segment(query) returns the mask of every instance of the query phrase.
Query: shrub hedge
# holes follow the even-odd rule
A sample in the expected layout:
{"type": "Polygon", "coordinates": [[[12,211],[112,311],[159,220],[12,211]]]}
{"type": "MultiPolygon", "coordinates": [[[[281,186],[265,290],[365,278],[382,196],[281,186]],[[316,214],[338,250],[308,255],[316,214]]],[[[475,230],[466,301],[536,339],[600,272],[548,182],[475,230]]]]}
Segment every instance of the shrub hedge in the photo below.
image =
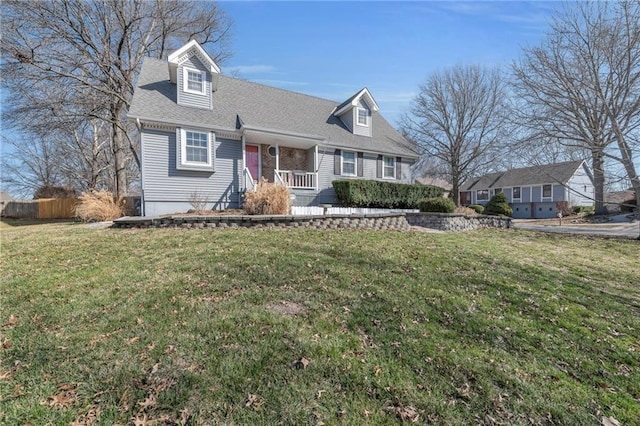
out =
{"type": "Polygon", "coordinates": [[[470,205],[467,207],[473,210],[478,214],[483,214],[483,213],[485,209],[483,205],[475,204],[471,205],[470,205]]]}
{"type": "Polygon", "coordinates": [[[340,204],[345,207],[395,208],[415,209],[418,208],[418,202],[426,198],[432,198],[441,197],[444,191],[442,188],[436,186],[416,184],[403,184],[381,181],[354,179],[343,180],[335,180],[332,184],[340,204]]]}
{"type": "Polygon", "coordinates": [[[452,213],[455,211],[455,205],[452,199],[444,198],[430,198],[419,201],[418,205],[420,212],[429,212],[452,213]]]}

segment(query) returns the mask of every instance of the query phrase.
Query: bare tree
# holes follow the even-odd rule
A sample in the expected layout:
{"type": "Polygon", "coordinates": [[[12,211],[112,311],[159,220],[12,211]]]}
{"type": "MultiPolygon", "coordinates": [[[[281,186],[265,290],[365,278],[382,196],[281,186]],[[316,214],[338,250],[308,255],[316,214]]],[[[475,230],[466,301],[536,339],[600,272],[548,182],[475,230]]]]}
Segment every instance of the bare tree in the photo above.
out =
{"type": "Polygon", "coordinates": [[[52,121],[65,125],[95,120],[105,122],[109,132],[97,134],[108,142],[99,141],[99,145],[108,148],[113,182],[112,188],[119,196],[127,193],[131,163],[140,164],[135,143],[126,124],[126,114],[142,60],[147,56],[162,58],[171,50],[191,39],[195,39],[212,52],[212,56],[219,62],[229,56],[228,41],[231,24],[214,2],[163,0],[44,0],[36,2],[20,0],[10,0],[2,3],[2,38],[0,45],[2,57],[3,88],[8,92],[6,112],[2,115],[18,130],[29,130],[38,123],[45,126],[52,121]],[[25,120],[27,116],[37,120],[25,120]]]}
{"type": "Polygon", "coordinates": [[[419,93],[413,101],[410,114],[404,116],[401,122],[402,132],[416,142],[426,155],[437,158],[447,166],[448,179],[453,184],[452,197],[458,205],[460,187],[464,181],[476,174],[482,173],[490,169],[495,155],[500,149],[508,133],[509,118],[503,81],[498,71],[473,65],[471,66],[457,66],[432,74],[419,88],[419,93]]]}
{"type": "Polygon", "coordinates": [[[600,3],[583,3],[567,6],[552,22],[550,33],[540,47],[528,47],[523,50],[523,57],[512,66],[516,78],[514,86],[515,92],[525,105],[520,111],[519,122],[528,129],[528,139],[550,139],[568,147],[586,149],[590,152],[594,176],[596,212],[605,213],[604,194],[608,158],[621,162],[636,192],[636,196],[640,198],[640,183],[634,161],[638,154],[637,137],[640,125],[640,2],[600,3]]]}

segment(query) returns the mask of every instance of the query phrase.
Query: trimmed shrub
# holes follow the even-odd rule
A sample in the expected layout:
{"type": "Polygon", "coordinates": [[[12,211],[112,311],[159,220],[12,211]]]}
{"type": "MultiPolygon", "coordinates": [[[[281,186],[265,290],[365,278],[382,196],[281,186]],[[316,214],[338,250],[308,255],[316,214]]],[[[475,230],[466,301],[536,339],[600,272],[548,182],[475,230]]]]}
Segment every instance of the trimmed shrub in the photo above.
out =
{"type": "Polygon", "coordinates": [[[444,192],[442,188],[436,186],[415,184],[403,184],[391,182],[356,179],[348,179],[343,180],[336,180],[332,182],[334,190],[341,205],[345,207],[395,208],[412,209],[418,208],[418,202],[426,198],[432,198],[441,197],[444,192]]]}
{"type": "Polygon", "coordinates": [[[482,205],[476,204],[472,204],[474,205],[470,205],[467,207],[473,210],[478,214],[483,214],[485,209],[486,208],[482,205]]]}
{"type": "Polygon", "coordinates": [[[432,212],[449,213],[453,213],[455,209],[455,205],[452,199],[445,198],[430,198],[419,201],[418,207],[421,212],[432,212]]]}
{"type": "Polygon", "coordinates": [[[79,202],[75,208],[75,212],[76,216],[83,220],[88,222],[105,221],[113,220],[123,216],[123,212],[124,200],[115,198],[110,192],[104,190],[98,191],[92,190],[91,192],[83,193],[79,198],[79,202]]]}
{"type": "Polygon", "coordinates": [[[486,206],[484,210],[484,214],[490,215],[511,216],[513,212],[511,207],[509,206],[507,196],[503,193],[498,193],[493,196],[489,201],[486,206]]]}
{"type": "Polygon", "coordinates": [[[291,198],[289,189],[287,187],[268,182],[263,177],[253,191],[247,192],[243,205],[244,212],[249,215],[268,215],[289,214],[291,206],[291,198]]]}

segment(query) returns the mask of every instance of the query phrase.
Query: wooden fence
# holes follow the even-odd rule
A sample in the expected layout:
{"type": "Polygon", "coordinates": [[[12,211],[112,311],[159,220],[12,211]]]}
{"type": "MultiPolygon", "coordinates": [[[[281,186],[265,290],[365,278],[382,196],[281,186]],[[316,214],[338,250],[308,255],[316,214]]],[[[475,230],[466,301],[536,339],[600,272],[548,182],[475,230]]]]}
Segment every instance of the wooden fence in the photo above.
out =
{"type": "MultiPolygon", "coordinates": [[[[10,200],[0,202],[0,214],[2,217],[31,219],[71,219],[76,217],[75,208],[79,201],[77,198],[63,198],[55,199],[24,200],[10,200]]],[[[130,216],[138,214],[136,210],[140,197],[124,197],[124,214],[130,216]]]]}

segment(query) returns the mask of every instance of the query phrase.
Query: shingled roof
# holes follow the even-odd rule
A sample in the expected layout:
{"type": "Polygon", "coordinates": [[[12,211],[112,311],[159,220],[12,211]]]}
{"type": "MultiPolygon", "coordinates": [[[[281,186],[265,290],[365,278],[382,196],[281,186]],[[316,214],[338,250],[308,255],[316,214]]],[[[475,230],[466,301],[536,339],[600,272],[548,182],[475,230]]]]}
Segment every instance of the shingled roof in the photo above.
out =
{"type": "Polygon", "coordinates": [[[372,137],[360,136],[349,131],[339,118],[331,115],[341,103],[333,101],[220,75],[217,89],[213,94],[213,110],[201,109],[178,105],[176,101],[176,85],[169,82],[168,62],[147,58],[143,64],[128,114],[129,118],[175,125],[192,126],[234,131],[238,129],[240,123],[252,128],[267,129],[299,135],[305,135],[323,140],[324,144],[357,150],[385,153],[414,158],[419,157],[416,147],[399,134],[378,112],[372,111],[372,137]]]}
{"type": "Polygon", "coordinates": [[[496,188],[507,188],[517,186],[523,186],[547,184],[561,183],[566,184],[585,160],[578,160],[567,162],[513,169],[502,172],[488,174],[483,176],[471,179],[462,186],[462,191],[478,190],[496,188]]]}

